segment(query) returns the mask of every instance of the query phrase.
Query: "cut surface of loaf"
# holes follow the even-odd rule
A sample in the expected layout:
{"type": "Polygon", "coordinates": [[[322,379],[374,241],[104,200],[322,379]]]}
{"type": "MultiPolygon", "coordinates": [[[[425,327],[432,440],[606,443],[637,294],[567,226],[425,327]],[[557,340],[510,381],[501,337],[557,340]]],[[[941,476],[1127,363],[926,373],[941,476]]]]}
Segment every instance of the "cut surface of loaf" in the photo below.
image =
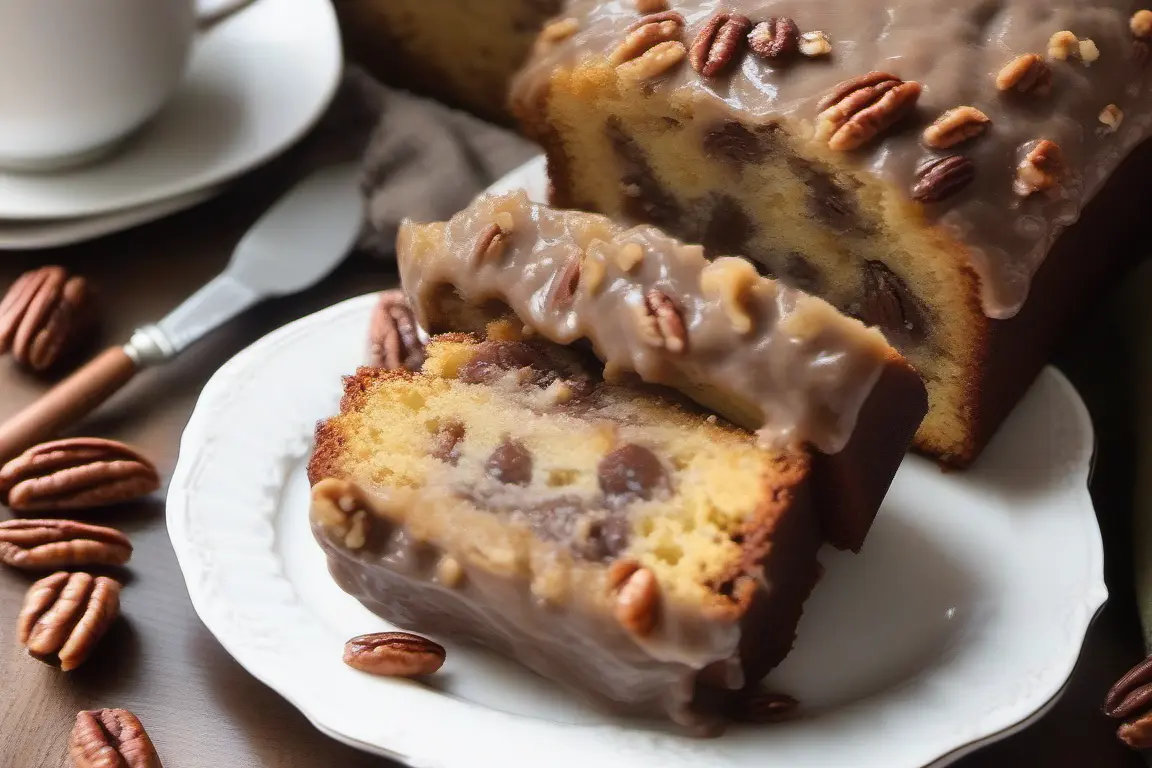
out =
{"type": "Polygon", "coordinates": [[[742,691],[757,683],[790,650],[804,602],[817,578],[818,525],[808,506],[809,458],[805,452],[764,450],[750,433],[727,425],[664,392],[605,383],[574,351],[514,336],[508,324],[497,324],[485,342],[459,333],[432,339],[423,373],[366,368],[347,378],[340,414],[320,424],[308,474],[313,486],[312,526],[339,584],[371,609],[404,628],[471,639],[492,647],[604,707],[631,714],[667,716],[686,727],[701,728],[722,721],[742,691]]]}
{"type": "Polygon", "coordinates": [[[436,97],[489,119],[506,123],[511,119],[506,107],[509,81],[531,49],[537,33],[560,8],[562,0],[337,0],[335,6],[350,56],[385,81],[436,97]]]}
{"type": "Polygon", "coordinates": [[[746,254],[765,272],[824,298],[845,312],[881,328],[927,380],[930,408],[915,441],[920,449],[953,466],[970,464],[1045,359],[1032,348],[1049,348],[1113,259],[1107,254],[1059,256],[1057,288],[1038,278],[1037,311],[1025,312],[1033,280],[1060,235],[1152,125],[1147,34],[1122,0],[1013,0],[992,4],[977,0],[736,0],[682,0],[672,12],[644,17],[626,4],[573,0],[565,11],[579,27],[569,38],[542,46],[515,83],[514,106],[527,133],[545,145],[555,205],[599,211],[622,220],[649,222],[706,247],[710,255],[746,254]]]}
{"type": "Polygon", "coordinates": [[[840,314],[827,303],[757,274],[748,261],[734,257],[707,262],[700,246],[684,244],[649,226],[626,228],[598,215],[554,209],[533,203],[523,192],[483,197],[445,223],[403,225],[396,246],[402,281],[419,323],[431,332],[482,330],[490,320],[511,312],[528,330],[558,344],[588,344],[605,363],[606,375],[613,380],[637,375],[646,382],[671,386],[746,428],[758,430],[762,444],[780,448],[817,448],[815,502],[829,540],[838,547],[858,550],[927,406],[920,378],[878,332],[840,314]]]}

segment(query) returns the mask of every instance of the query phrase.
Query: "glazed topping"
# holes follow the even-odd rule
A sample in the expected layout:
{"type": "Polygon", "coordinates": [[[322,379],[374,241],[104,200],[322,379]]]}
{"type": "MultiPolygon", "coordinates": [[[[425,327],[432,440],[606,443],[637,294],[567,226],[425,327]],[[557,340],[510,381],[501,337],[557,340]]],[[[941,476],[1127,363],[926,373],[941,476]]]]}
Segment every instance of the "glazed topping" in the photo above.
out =
{"type": "MultiPolygon", "coordinates": [[[[445,224],[404,224],[397,243],[401,277],[421,325],[432,331],[447,330],[438,312],[445,292],[454,292],[477,307],[495,299],[508,305],[524,324],[547,339],[565,345],[587,338],[605,363],[607,377],[631,370],[648,382],[677,386],[742,423],[757,423],[763,444],[783,448],[810,444],[829,454],[841,450],[851,436],[858,414],[888,360],[895,356],[880,333],[841,315],[827,303],[758,275],[749,262],[731,256],[708,263],[700,246],[682,244],[648,225],[627,229],[599,215],[554,210],[531,203],[524,192],[482,198],[445,224]],[[477,259],[475,254],[490,252],[492,241],[500,242],[498,257],[477,259]]],[[[629,455],[626,468],[607,470],[604,481],[615,493],[640,494],[650,472],[644,457],[629,455]]],[[[490,356],[514,356],[516,347],[480,355],[461,372],[462,379],[482,378],[490,356]]]]}
{"type": "MultiPolygon", "coordinates": [[[[1060,231],[1071,223],[1128,152],[1148,135],[1152,108],[1145,65],[1152,36],[1152,14],[1122,0],[678,0],[670,5],[683,21],[681,36],[664,35],[659,46],[685,46],[688,55],[645,70],[644,88],[676,93],[676,100],[690,99],[702,127],[733,119],[753,125],[784,125],[796,136],[811,138],[813,157],[835,152],[836,159],[876,173],[898,194],[921,204],[926,215],[967,246],[981,279],[985,313],[998,319],[1015,315],[1027,297],[1030,281],[1060,231]]],[[[556,68],[615,51],[641,17],[631,0],[572,0],[565,13],[578,27],[564,41],[540,49],[515,84],[516,100],[534,104],[556,68]]]]}

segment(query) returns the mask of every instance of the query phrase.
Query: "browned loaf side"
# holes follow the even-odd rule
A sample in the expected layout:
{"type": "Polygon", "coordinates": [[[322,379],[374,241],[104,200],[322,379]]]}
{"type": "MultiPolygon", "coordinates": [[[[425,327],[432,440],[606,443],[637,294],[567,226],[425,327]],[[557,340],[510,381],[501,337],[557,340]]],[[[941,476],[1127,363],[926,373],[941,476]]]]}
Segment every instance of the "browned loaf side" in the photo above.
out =
{"type": "Polygon", "coordinates": [[[668,717],[692,730],[716,727],[792,646],[804,602],[817,579],[820,532],[809,507],[810,463],[806,452],[767,451],[751,435],[655,390],[607,384],[573,351],[517,337],[500,324],[485,342],[460,334],[433,338],[423,373],[366,368],[347,378],[339,415],[320,424],[308,473],[313,486],[312,525],[338,584],[372,610],[403,628],[476,641],[497,650],[602,707],[625,714],[668,717]]]}
{"type": "Polygon", "coordinates": [[[1064,330],[1131,254],[1152,154],[1144,150],[1121,162],[1148,134],[1152,110],[1147,58],[1152,16],[1120,0],[1009,0],[991,4],[978,0],[739,0],[723,5],[703,0],[677,0],[669,13],[645,18],[624,4],[572,0],[568,36],[542,44],[514,85],[514,106],[526,132],[545,145],[555,205],[599,211],[621,220],[651,222],[683,238],[703,243],[711,255],[746,254],[766,273],[816,294],[883,331],[926,379],[930,406],[915,445],[950,466],[972,463],[1034,377],[1064,330]],[[1098,192],[1099,201],[1069,229],[1098,192]]]}

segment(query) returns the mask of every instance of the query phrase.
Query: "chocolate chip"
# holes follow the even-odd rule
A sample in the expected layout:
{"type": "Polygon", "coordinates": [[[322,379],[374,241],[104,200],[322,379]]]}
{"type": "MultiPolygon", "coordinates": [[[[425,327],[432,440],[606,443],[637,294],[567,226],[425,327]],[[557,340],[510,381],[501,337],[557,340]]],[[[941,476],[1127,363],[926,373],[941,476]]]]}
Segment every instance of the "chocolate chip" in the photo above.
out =
{"type": "Polygon", "coordinates": [[[440,426],[433,440],[432,456],[451,465],[455,466],[459,460],[460,454],[459,444],[465,436],[465,426],[459,422],[448,422],[440,426]]]}
{"type": "Polygon", "coordinates": [[[711,258],[724,255],[741,255],[747,253],[749,243],[755,233],[756,228],[750,217],[734,199],[726,195],[718,195],[712,201],[708,215],[707,224],[700,240],[711,258]]]}
{"type": "Polygon", "coordinates": [[[471,360],[459,369],[458,378],[465,383],[486,383],[501,377],[505,372],[528,368],[547,371],[549,367],[549,360],[540,349],[524,342],[510,341],[485,341],[480,344],[471,360]]]}
{"type": "Polygon", "coordinates": [[[823,283],[821,273],[809,260],[799,253],[793,252],[786,256],[781,271],[781,277],[787,285],[809,293],[817,293],[821,288],[823,283]]]}
{"type": "Polygon", "coordinates": [[[625,131],[622,121],[616,116],[610,116],[605,123],[606,134],[621,166],[622,200],[622,210],[628,218],[651,223],[671,230],[681,223],[682,213],[675,197],[657,179],[650,165],[646,154],[636,141],[625,131]]]}
{"type": "Polygon", "coordinates": [[[529,484],[532,478],[533,462],[531,453],[521,442],[506,438],[493,452],[486,463],[486,470],[489,476],[504,484],[519,485],[524,486],[529,484]]]}
{"type": "Polygon", "coordinates": [[[776,150],[776,136],[780,127],[774,123],[750,128],[735,120],[725,120],[719,126],[704,134],[703,147],[706,155],[714,159],[730,163],[739,168],[745,164],[761,162],[776,150]]]}
{"type": "Polygon", "coordinates": [[[833,176],[798,158],[789,158],[789,164],[793,172],[806,184],[810,192],[807,203],[808,210],[810,215],[841,234],[857,233],[868,234],[874,231],[874,227],[860,216],[855,196],[852,192],[843,188],[833,176]]]}
{"type": "Polygon", "coordinates": [[[628,443],[617,448],[605,456],[598,465],[598,474],[600,487],[610,505],[618,506],[638,499],[649,500],[656,489],[666,483],[666,474],[662,464],[652,451],[645,447],[632,443],[628,443]]]}
{"type": "Polygon", "coordinates": [[[592,561],[601,562],[614,559],[626,549],[629,543],[631,528],[629,521],[626,517],[618,513],[610,513],[589,525],[588,536],[579,552],[584,558],[592,561]]]}
{"type": "Polygon", "coordinates": [[[883,263],[876,261],[867,261],[864,268],[863,281],[865,291],[861,320],[867,324],[880,328],[896,347],[903,348],[922,342],[927,337],[923,311],[905,282],[883,263]]]}

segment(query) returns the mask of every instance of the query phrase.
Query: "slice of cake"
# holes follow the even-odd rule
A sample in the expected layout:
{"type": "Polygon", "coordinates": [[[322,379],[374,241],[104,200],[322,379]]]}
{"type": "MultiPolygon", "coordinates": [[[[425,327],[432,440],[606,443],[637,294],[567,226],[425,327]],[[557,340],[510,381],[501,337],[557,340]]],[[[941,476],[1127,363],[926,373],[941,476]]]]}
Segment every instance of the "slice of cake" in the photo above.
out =
{"type": "Polygon", "coordinates": [[[726,425],[666,392],[604,383],[576,351],[521,338],[498,324],[485,342],[460,333],[432,339],[423,373],[366,367],[346,379],[340,414],[319,425],[308,471],[313,487],[312,524],[337,583],[372,610],[403,628],[479,641],[604,707],[627,714],[664,716],[693,729],[718,723],[791,648],[804,602],[817,579],[820,533],[809,505],[810,461],[805,451],[764,450],[751,433],[726,425]]]}
{"type": "Polygon", "coordinates": [[[564,14],[577,21],[564,40],[544,41],[515,84],[514,106],[527,133],[546,147],[555,205],[599,211],[618,219],[651,222],[718,255],[737,253],[753,258],[761,270],[820,296],[885,333],[926,378],[930,406],[915,445],[953,466],[971,463],[1039,369],[1064,328],[1121,262],[1143,223],[1140,209],[1151,155],[1113,191],[1090,233],[1059,238],[1152,126],[1152,79],[1146,66],[1152,35],[1152,12],[1124,0],[916,0],[828,0],[820,2],[673,0],[667,11],[645,16],[629,3],[572,0],[564,14]]]}
{"type": "Polygon", "coordinates": [[[830,542],[841,548],[859,549],[926,408],[925,391],[917,374],[879,332],[840,314],[827,303],[759,275],[749,262],[735,257],[706,261],[702,247],[684,244],[647,225],[627,229],[600,215],[557,210],[532,203],[523,191],[507,195],[483,197],[446,223],[403,224],[396,246],[402,281],[420,325],[430,332],[482,330],[488,322],[510,311],[529,330],[559,344],[588,344],[606,364],[606,377],[614,381],[636,374],[646,382],[672,386],[745,428],[759,431],[761,444],[777,449],[804,450],[814,446],[814,500],[830,542]]]}
{"type": "Polygon", "coordinates": [[[349,55],[385,81],[423,93],[501,123],[512,120],[506,108],[509,82],[530,51],[538,33],[561,8],[563,0],[336,0],[335,6],[349,55]]]}

